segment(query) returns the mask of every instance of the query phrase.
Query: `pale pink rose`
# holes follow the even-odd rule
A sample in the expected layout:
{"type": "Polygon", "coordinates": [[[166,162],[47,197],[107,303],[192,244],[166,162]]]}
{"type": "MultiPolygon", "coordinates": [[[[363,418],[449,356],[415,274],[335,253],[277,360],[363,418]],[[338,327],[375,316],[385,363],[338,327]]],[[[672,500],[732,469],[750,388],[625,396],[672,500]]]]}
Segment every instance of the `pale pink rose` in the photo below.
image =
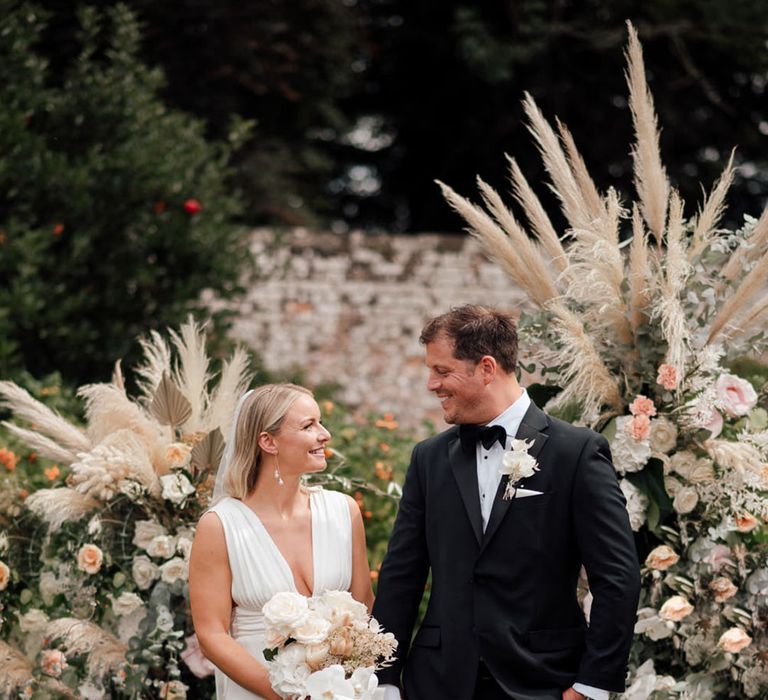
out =
{"type": "Polygon", "coordinates": [[[686,617],[693,612],[694,608],[685,597],[677,595],[670,598],[663,604],[659,612],[659,617],[665,620],[674,621],[679,621],[686,617]]]}
{"type": "Polygon", "coordinates": [[[718,646],[724,651],[732,653],[737,653],[749,645],[753,639],[742,629],[738,627],[733,627],[722,634],[718,642],[718,646]]]}
{"type": "Polygon", "coordinates": [[[710,439],[713,439],[720,435],[724,422],[721,414],[717,409],[713,409],[710,418],[700,426],[705,429],[711,431],[710,439]]]}
{"type": "Polygon", "coordinates": [[[716,572],[718,571],[727,564],[732,564],[733,562],[730,549],[726,545],[717,544],[712,549],[708,556],[703,561],[711,566],[712,570],[716,572]]]}
{"type": "Polygon", "coordinates": [[[166,449],[166,463],[168,467],[175,468],[184,466],[190,457],[192,446],[184,443],[170,443],[166,449]]]}
{"type": "Polygon", "coordinates": [[[211,675],[215,672],[215,667],[204,655],[200,647],[196,633],[185,639],[187,645],[185,649],[180,655],[182,659],[194,675],[199,678],[203,678],[211,675]]]}
{"type": "Polygon", "coordinates": [[[678,384],[677,370],[674,366],[667,364],[661,364],[658,369],[657,383],[661,385],[666,389],[670,391],[676,388],[678,384]]]}
{"type": "Polygon", "coordinates": [[[103,554],[101,549],[97,546],[93,544],[85,544],[79,549],[77,557],[77,564],[79,569],[91,575],[97,573],[101,568],[103,560],[103,554]]]}
{"type": "Polygon", "coordinates": [[[10,568],[4,562],[0,561],[0,591],[5,590],[10,582],[10,568]]]}
{"type": "Polygon", "coordinates": [[[661,571],[668,569],[676,563],[679,559],[679,555],[667,545],[660,545],[650,552],[645,561],[645,563],[649,568],[661,571]]]}
{"type": "Polygon", "coordinates": [[[635,416],[643,415],[644,416],[651,417],[655,416],[657,412],[653,400],[642,395],[638,395],[629,407],[630,413],[635,416]]]}
{"type": "Polygon", "coordinates": [[[309,645],[306,648],[306,655],[305,662],[312,670],[316,670],[320,668],[327,658],[330,650],[328,642],[324,642],[319,644],[309,645]]]}
{"type": "Polygon", "coordinates": [[[717,380],[715,386],[718,398],[724,409],[727,414],[732,417],[737,417],[745,415],[756,405],[757,399],[757,395],[751,384],[747,381],[735,375],[729,374],[722,374],[717,380]]]}
{"type": "Polygon", "coordinates": [[[626,426],[627,433],[636,441],[640,442],[648,438],[650,434],[651,428],[650,418],[646,415],[642,414],[638,414],[633,416],[630,422],[626,426]]]}
{"type": "Polygon", "coordinates": [[[734,518],[736,526],[739,532],[746,533],[751,531],[760,524],[757,518],[747,512],[739,514],[736,514],[734,518]]]}
{"type": "Polygon", "coordinates": [[[720,603],[724,602],[734,596],[738,591],[738,589],[728,577],[717,577],[710,582],[709,589],[713,592],[715,601],[720,603]]]}
{"type": "Polygon", "coordinates": [[[59,650],[55,649],[47,649],[42,652],[40,664],[43,673],[53,677],[59,677],[68,664],[67,664],[65,655],[59,650]]]}

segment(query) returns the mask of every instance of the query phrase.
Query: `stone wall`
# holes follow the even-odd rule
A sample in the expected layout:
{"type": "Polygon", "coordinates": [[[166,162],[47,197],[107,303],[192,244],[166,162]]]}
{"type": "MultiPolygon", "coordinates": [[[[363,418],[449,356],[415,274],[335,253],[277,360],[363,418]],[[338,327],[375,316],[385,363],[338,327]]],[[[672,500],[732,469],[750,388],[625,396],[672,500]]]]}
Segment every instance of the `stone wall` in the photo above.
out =
{"type": "MultiPolygon", "coordinates": [[[[522,295],[497,265],[486,259],[469,235],[374,235],[355,232],[341,235],[297,229],[289,232],[254,231],[251,246],[260,272],[236,306],[233,336],[247,344],[261,357],[267,369],[281,372],[301,367],[307,384],[334,383],[340,386],[339,398],[364,411],[393,412],[403,426],[418,427],[426,417],[443,426],[437,402],[425,389],[427,374],[418,337],[425,320],[462,303],[482,303],[513,311],[522,303],[522,295]]],[[[211,306],[220,307],[220,303],[209,299],[211,306]]]]}

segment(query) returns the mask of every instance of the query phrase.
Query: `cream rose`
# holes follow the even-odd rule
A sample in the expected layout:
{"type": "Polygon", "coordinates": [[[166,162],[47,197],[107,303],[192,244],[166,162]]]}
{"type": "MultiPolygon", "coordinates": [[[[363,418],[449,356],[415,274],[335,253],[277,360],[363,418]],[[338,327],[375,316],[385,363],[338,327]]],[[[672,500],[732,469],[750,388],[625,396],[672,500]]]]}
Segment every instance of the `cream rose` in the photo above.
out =
{"type": "Polygon", "coordinates": [[[177,680],[173,680],[164,683],[161,687],[159,697],[163,700],[185,700],[187,696],[187,692],[188,686],[177,680]]]}
{"type": "Polygon", "coordinates": [[[79,569],[91,575],[96,574],[101,568],[103,561],[103,552],[99,547],[93,544],[85,544],[79,549],[77,557],[77,565],[79,569]]]}
{"type": "Polygon", "coordinates": [[[718,647],[727,652],[732,653],[737,653],[746,647],[751,643],[752,639],[744,630],[738,627],[733,627],[722,634],[718,642],[718,647]]]}
{"type": "Polygon", "coordinates": [[[688,616],[693,612],[694,608],[685,597],[677,595],[670,598],[663,604],[659,612],[659,617],[665,620],[677,622],[688,616]]]}
{"type": "Polygon", "coordinates": [[[351,594],[347,591],[330,590],[323,593],[320,604],[325,610],[325,616],[331,623],[334,627],[345,624],[354,620],[363,621],[368,621],[368,612],[366,606],[353,598],[351,594]]]}
{"type": "Polygon", "coordinates": [[[663,416],[659,416],[655,420],[651,421],[650,436],[650,443],[652,451],[667,454],[676,446],[678,432],[675,424],[663,416]]]}
{"type": "Polygon", "coordinates": [[[659,545],[650,552],[646,558],[645,563],[649,568],[661,571],[668,569],[676,563],[679,559],[679,555],[667,545],[659,545]]]}
{"type": "Polygon", "coordinates": [[[314,645],[319,644],[325,641],[331,628],[330,622],[317,614],[310,612],[305,618],[301,624],[293,627],[293,633],[291,636],[298,642],[305,645],[314,645]]]}
{"type": "Polygon", "coordinates": [[[261,609],[267,623],[281,631],[288,634],[296,627],[301,625],[309,614],[307,598],[297,593],[289,592],[278,592],[261,609]]]}
{"type": "Polygon", "coordinates": [[[135,522],[135,529],[134,536],[132,541],[135,546],[146,550],[150,543],[157,537],[167,535],[166,529],[156,521],[150,520],[144,520],[135,522]]]}
{"type": "Polygon", "coordinates": [[[52,677],[59,677],[64,669],[68,666],[65,655],[59,649],[46,649],[41,654],[40,664],[43,673],[52,677]]]}
{"type": "Polygon", "coordinates": [[[713,481],[715,477],[712,461],[706,458],[697,458],[695,454],[689,451],[683,451],[673,454],[670,458],[670,468],[682,476],[688,481],[692,483],[707,483],[713,481]]]}
{"type": "Polygon", "coordinates": [[[178,443],[171,443],[166,449],[166,463],[169,468],[176,468],[184,466],[189,459],[191,453],[192,447],[188,444],[176,442],[178,443]]]}
{"type": "Polygon", "coordinates": [[[175,539],[167,535],[158,535],[150,541],[146,548],[147,553],[153,557],[167,559],[174,555],[176,548],[176,544],[175,539]]]}
{"type": "Polygon", "coordinates": [[[306,647],[306,664],[313,670],[319,669],[327,657],[330,649],[329,644],[324,642],[322,643],[310,645],[306,647]]]}
{"type": "Polygon", "coordinates": [[[724,602],[732,597],[737,593],[738,589],[728,577],[717,577],[711,581],[708,587],[713,592],[715,601],[720,603],[724,602]]]}
{"type": "Polygon", "coordinates": [[[10,581],[10,568],[2,561],[0,561],[0,591],[6,589],[10,581]]]}
{"type": "Polygon", "coordinates": [[[49,621],[47,614],[43,611],[36,608],[32,608],[22,615],[19,615],[19,627],[24,632],[37,632],[43,630],[49,621]]]}
{"type": "Polygon", "coordinates": [[[196,492],[194,487],[184,474],[178,473],[163,475],[160,479],[162,486],[162,497],[165,499],[177,504],[182,503],[188,495],[196,492]]]}
{"type": "Polygon", "coordinates": [[[730,417],[739,417],[745,415],[756,405],[757,395],[751,384],[747,381],[735,375],[729,374],[722,374],[716,381],[715,387],[719,403],[730,417]]]}
{"type": "Polygon", "coordinates": [[[626,507],[629,517],[630,524],[633,531],[639,531],[642,527],[646,520],[646,515],[649,502],[646,496],[626,479],[620,479],[620,487],[626,499],[626,507]]]}
{"type": "Polygon", "coordinates": [[[172,584],[179,580],[187,580],[188,576],[188,563],[183,559],[178,557],[174,557],[160,566],[159,569],[161,578],[165,583],[172,584]]]}
{"type": "Polygon", "coordinates": [[[134,593],[130,592],[124,592],[117,598],[112,600],[112,609],[116,616],[126,616],[131,614],[143,606],[143,601],[141,597],[134,593]]]}
{"type": "Polygon", "coordinates": [[[682,486],[675,495],[673,501],[673,509],[679,514],[687,514],[693,511],[698,503],[698,494],[694,488],[687,486],[682,486]]]}
{"type": "Polygon", "coordinates": [[[746,512],[735,515],[734,520],[738,531],[744,533],[750,532],[760,524],[757,518],[747,512],[746,512]]]}
{"type": "Polygon", "coordinates": [[[140,555],[133,558],[132,573],[133,577],[136,584],[140,590],[147,590],[152,584],[154,580],[158,578],[159,574],[159,569],[146,555],[140,555]]]}

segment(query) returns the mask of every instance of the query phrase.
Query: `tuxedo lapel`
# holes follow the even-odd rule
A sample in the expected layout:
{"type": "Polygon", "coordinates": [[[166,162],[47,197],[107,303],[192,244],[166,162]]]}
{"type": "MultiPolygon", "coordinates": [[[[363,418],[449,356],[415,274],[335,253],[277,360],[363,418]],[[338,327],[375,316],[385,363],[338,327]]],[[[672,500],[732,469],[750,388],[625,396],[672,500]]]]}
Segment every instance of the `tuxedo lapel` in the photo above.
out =
{"type": "Polygon", "coordinates": [[[462,449],[458,436],[449,446],[449,461],[474,533],[479,545],[482,539],[482,519],[479,498],[479,491],[477,474],[476,455],[474,449],[470,454],[462,449]]]}
{"type": "MultiPolygon", "coordinates": [[[[518,429],[515,438],[534,443],[527,452],[536,459],[548,438],[547,434],[543,432],[548,426],[548,420],[545,414],[535,404],[531,403],[518,429]]],[[[499,484],[494,500],[491,512],[481,545],[481,554],[503,520],[509,508],[513,507],[514,499],[504,500],[503,495],[509,477],[503,476],[499,484]]]]}

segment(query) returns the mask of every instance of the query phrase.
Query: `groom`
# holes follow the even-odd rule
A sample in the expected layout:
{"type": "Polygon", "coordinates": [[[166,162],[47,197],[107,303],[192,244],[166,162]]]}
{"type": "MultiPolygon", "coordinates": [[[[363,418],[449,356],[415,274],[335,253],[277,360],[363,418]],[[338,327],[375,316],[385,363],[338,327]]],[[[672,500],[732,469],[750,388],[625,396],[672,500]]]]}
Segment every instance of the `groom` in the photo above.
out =
{"type": "Polygon", "coordinates": [[[623,691],[639,593],[639,568],[631,529],[605,437],[545,415],[516,381],[517,333],[511,316],[480,306],[466,305],[431,320],[422,331],[429,377],[427,388],[438,396],[446,421],[454,427],[415,446],[388,550],[381,569],[373,616],[399,639],[398,662],[377,674],[389,697],[398,698],[401,676],[406,700],[548,700],[607,699],[610,691],[623,691]],[[505,450],[526,451],[511,439],[525,440],[539,470],[509,486],[499,472],[505,450]],[[581,566],[586,569],[593,600],[588,626],[575,595],[581,566]],[[429,571],[432,575],[430,601],[422,624],[411,643],[411,636],[429,571]]]}

